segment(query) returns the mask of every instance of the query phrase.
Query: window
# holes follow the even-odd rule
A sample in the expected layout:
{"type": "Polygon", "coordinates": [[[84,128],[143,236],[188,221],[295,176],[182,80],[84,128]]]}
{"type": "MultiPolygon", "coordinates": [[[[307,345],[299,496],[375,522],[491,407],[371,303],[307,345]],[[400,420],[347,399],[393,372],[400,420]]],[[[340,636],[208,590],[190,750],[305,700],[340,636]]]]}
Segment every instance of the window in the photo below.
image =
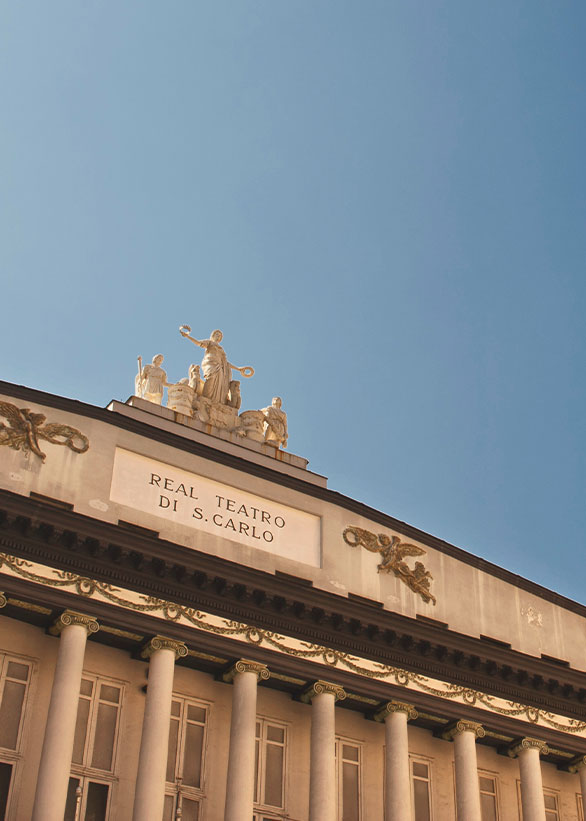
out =
{"type": "Polygon", "coordinates": [[[578,815],[578,821],[584,821],[584,804],[581,793],[577,793],[576,796],[578,815]]]}
{"type": "Polygon", "coordinates": [[[15,769],[21,757],[20,751],[21,747],[23,723],[26,699],[31,677],[32,664],[22,658],[0,654],[0,821],[4,821],[8,809],[11,791],[13,787],[15,769]]]}
{"type": "Polygon", "coordinates": [[[546,821],[559,821],[560,818],[559,809],[558,795],[552,791],[544,789],[544,800],[546,821]]]}
{"type": "Polygon", "coordinates": [[[201,802],[203,795],[204,762],[209,705],[198,701],[174,695],[172,700],[166,778],[166,791],[163,821],[175,821],[179,809],[182,821],[199,821],[201,802]]]}
{"type": "Polygon", "coordinates": [[[361,821],[360,805],[361,787],[360,783],[361,773],[361,760],[362,754],[361,745],[342,738],[336,738],[336,773],[338,821],[361,821]]]}
{"type": "Polygon", "coordinates": [[[479,772],[479,783],[480,791],[481,813],[482,821],[497,821],[498,817],[497,780],[495,776],[479,772]]]}
{"type": "Polygon", "coordinates": [[[123,689],[120,683],[84,674],[81,681],[72,758],[72,771],[69,783],[64,821],[106,821],[111,803],[111,794],[114,777],[118,728],[123,689]]]}
{"type": "Polygon", "coordinates": [[[431,781],[430,762],[419,759],[411,759],[411,766],[412,796],[413,815],[414,821],[431,821],[431,781]]]}
{"type": "MultiPolygon", "coordinates": [[[[255,809],[261,811],[257,818],[264,819],[265,810],[285,810],[285,778],[287,735],[287,729],[286,725],[266,719],[257,717],[256,728],[255,761],[255,788],[254,799],[255,809]]],[[[278,814],[272,817],[283,817],[278,814]]]]}

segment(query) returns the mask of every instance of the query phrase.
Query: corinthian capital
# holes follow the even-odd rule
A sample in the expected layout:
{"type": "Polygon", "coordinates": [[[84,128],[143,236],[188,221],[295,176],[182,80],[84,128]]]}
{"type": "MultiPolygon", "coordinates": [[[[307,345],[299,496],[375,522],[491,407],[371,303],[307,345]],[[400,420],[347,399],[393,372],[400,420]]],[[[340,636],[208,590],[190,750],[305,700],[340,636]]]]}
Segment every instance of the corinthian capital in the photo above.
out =
{"type": "Polygon", "coordinates": [[[485,731],[481,724],[469,720],[461,719],[451,725],[442,733],[442,737],[447,740],[452,740],[457,736],[465,732],[473,732],[476,738],[481,738],[485,736],[485,731]]]}
{"type": "Polygon", "coordinates": [[[301,700],[307,703],[311,702],[314,697],[323,694],[332,694],[336,700],[344,700],[346,697],[346,693],[342,687],[334,683],[318,680],[301,695],[301,700]]]}
{"type": "Polygon", "coordinates": [[[394,713],[401,712],[406,714],[408,720],[413,720],[418,718],[418,711],[411,705],[404,702],[392,700],[387,703],[384,707],[377,712],[374,717],[376,721],[382,722],[390,715],[394,713]]]}
{"type": "Polygon", "coordinates": [[[239,673],[256,673],[257,679],[266,680],[270,679],[270,672],[267,667],[267,666],[261,663],[244,659],[239,659],[223,676],[223,680],[230,684],[239,673]]]}
{"type": "Polygon", "coordinates": [[[175,660],[186,656],[188,652],[186,645],[182,642],[174,640],[170,638],[158,635],[152,638],[143,648],[140,655],[144,658],[150,658],[156,651],[165,649],[173,651],[175,655],[175,660]]]}
{"type": "Polygon", "coordinates": [[[525,737],[508,749],[508,755],[514,758],[524,751],[530,749],[537,749],[540,755],[549,755],[549,748],[544,741],[531,737],[525,737]]]}
{"type": "Polygon", "coordinates": [[[96,633],[99,629],[99,625],[96,619],[92,616],[69,610],[65,610],[54,623],[49,632],[53,635],[59,636],[64,628],[74,625],[78,625],[84,627],[88,635],[92,633],[96,633]]]}

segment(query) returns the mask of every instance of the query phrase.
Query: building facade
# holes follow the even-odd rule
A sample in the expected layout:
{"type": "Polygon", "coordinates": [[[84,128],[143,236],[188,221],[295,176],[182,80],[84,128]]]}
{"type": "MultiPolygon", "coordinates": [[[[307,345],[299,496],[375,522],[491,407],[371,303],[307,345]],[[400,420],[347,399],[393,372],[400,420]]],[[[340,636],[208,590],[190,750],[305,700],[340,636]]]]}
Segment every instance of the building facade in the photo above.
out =
{"type": "MultiPolygon", "coordinates": [[[[185,413],[137,397],[100,408],[6,383],[0,387],[0,821],[75,821],[429,821],[584,821],[583,796],[586,792],[586,608],[327,488],[326,479],[309,471],[306,461],[281,449],[287,439],[277,418],[273,440],[253,435],[261,419],[241,414],[238,431],[208,416],[185,413]]],[[[239,412],[234,402],[221,418],[232,419],[239,412]]]]}

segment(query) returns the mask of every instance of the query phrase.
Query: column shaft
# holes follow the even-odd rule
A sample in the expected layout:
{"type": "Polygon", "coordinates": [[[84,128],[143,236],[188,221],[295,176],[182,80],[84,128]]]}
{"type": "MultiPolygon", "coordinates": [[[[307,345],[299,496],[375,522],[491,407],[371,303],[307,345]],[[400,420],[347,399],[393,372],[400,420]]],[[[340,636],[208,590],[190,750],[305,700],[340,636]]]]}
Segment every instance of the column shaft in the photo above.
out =
{"type": "Polygon", "coordinates": [[[518,752],[520,772],[522,808],[524,821],[546,821],[541,770],[540,753],[539,749],[535,747],[529,747],[518,752]]]}
{"type": "Polygon", "coordinates": [[[155,649],[150,656],[148,682],[136,785],[133,817],[133,821],[160,821],[163,813],[168,745],[175,659],[175,651],[170,647],[155,649]]]}
{"type": "Polygon", "coordinates": [[[59,641],[59,647],[39,769],[32,821],[63,821],[65,809],[70,771],[82,673],[87,636],[87,628],[78,622],[63,627],[59,641]]]}
{"type": "Polygon", "coordinates": [[[411,818],[411,792],[408,750],[408,713],[402,710],[386,714],[385,721],[386,765],[385,774],[385,821],[404,821],[411,818]]]}
{"type": "Polygon", "coordinates": [[[253,813],[255,765],[256,712],[258,675],[255,671],[236,672],[234,679],[227,784],[224,821],[250,821],[253,813]]]}
{"type": "Polygon", "coordinates": [[[454,746],[456,789],[457,815],[459,821],[481,821],[481,810],[478,771],[477,770],[476,735],[474,731],[465,730],[454,735],[454,746]]]}
{"type": "Polygon", "coordinates": [[[584,817],[586,818],[586,766],[581,766],[579,769],[579,773],[581,792],[583,808],[584,817]]]}
{"type": "Polygon", "coordinates": [[[310,821],[336,821],[336,795],[335,750],[335,695],[331,692],[324,692],[313,696],[312,701],[311,745],[310,760],[311,764],[310,779],[310,810],[309,817],[310,821]]]}

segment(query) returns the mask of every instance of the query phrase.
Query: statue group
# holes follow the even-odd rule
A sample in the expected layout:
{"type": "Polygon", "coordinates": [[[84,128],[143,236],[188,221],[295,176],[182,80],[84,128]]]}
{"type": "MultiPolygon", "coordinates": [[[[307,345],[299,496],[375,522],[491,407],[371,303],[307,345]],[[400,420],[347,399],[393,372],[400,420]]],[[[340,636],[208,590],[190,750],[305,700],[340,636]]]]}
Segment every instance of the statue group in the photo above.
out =
{"type": "Polygon", "coordinates": [[[239,367],[229,362],[221,344],[223,337],[221,330],[214,330],[208,339],[199,340],[191,336],[191,328],[183,324],[179,329],[182,336],[205,351],[201,365],[192,364],[189,369],[189,375],[175,383],[169,382],[162,366],[164,359],[162,353],[154,356],[151,364],[142,365],[142,358],[138,357],[139,367],[135,382],[135,395],[150,402],[161,405],[163,401],[164,389],[167,388],[167,407],[179,414],[250,439],[280,448],[286,448],[288,436],[286,414],[282,409],[281,397],[274,397],[270,406],[257,410],[239,412],[241,406],[240,381],[232,378],[234,370],[247,379],[254,375],[254,369],[249,366],[239,367]]]}

